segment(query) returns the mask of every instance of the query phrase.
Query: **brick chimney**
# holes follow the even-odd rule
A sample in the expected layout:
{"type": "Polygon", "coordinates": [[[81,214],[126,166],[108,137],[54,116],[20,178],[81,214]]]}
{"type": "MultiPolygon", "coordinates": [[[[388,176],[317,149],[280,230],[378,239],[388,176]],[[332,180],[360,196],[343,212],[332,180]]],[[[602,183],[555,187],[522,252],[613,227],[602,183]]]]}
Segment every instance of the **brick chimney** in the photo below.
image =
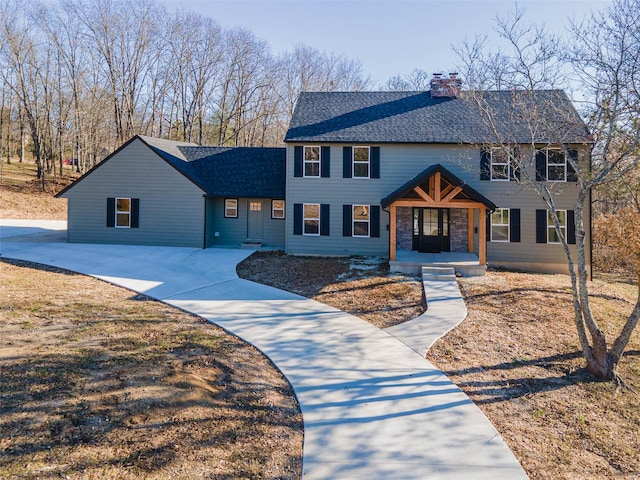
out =
{"type": "Polygon", "coordinates": [[[456,98],[460,92],[462,84],[462,80],[458,78],[458,74],[454,72],[455,73],[449,73],[448,77],[444,77],[442,73],[434,73],[430,83],[431,98],[456,98]]]}

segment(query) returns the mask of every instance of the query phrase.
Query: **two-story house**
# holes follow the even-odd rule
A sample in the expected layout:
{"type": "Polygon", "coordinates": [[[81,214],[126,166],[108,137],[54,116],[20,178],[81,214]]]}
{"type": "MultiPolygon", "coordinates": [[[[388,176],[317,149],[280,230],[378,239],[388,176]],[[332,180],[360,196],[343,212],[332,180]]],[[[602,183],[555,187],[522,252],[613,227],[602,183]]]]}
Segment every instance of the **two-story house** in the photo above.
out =
{"type": "Polygon", "coordinates": [[[435,75],[429,92],[385,92],[301,93],[286,137],[287,149],[286,189],[287,210],[286,253],[324,255],[388,255],[393,266],[407,252],[463,252],[476,254],[479,265],[490,264],[539,271],[566,271],[566,259],[547,208],[532,187],[532,182],[545,182],[552,190],[563,232],[570,244],[575,242],[572,207],[576,199],[576,178],[566,153],[588,163],[587,130],[564,91],[537,91],[529,102],[533,108],[519,108],[512,91],[492,91],[476,94],[460,91],[460,79],[435,75]],[[534,112],[547,112],[543,123],[549,128],[530,127],[541,119],[530,117],[534,112]]]}
{"type": "Polygon", "coordinates": [[[566,156],[589,165],[588,131],[563,91],[537,91],[531,98],[507,91],[461,92],[459,78],[435,76],[428,92],[353,92],[301,93],[285,140],[287,149],[201,147],[194,144],[136,136],[57,196],[68,198],[68,241],[203,247],[246,244],[284,249],[288,254],[315,255],[372,255],[389,257],[392,268],[400,268],[403,258],[421,253],[464,253],[476,265],[490,264],[528,270],[562,272],[567,268],[562,246],[547,208],[532,187],[543,184],[553,195],[563,233],[569,244],[575,243],[573,207],[577,193],[575,172],[566,156]]]}

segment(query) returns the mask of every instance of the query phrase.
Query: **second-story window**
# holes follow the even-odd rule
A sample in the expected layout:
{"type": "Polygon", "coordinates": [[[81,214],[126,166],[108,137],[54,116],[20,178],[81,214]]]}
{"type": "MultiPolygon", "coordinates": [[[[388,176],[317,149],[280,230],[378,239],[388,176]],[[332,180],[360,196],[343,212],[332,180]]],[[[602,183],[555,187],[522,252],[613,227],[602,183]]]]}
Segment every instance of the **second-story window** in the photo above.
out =
{"type": "Polygon", "coordinates": [[[546,177],[548,181],[552,181],[565,182],[567,179],[567,172],[566,159],[564,153],[558,149],[546,149],[547,159],[547,173],[546,177]]]}
{"type": "Polygon", "coordinates": [[[304,177],[320,177],[320,146],[304,146],[304,177]]]}
{"type": "Polygon", "coordinates": [[[370,178],[370,148],[366,146],[353,146],[353,178],[370,178]]]}
{"type": "Polygon", "coordinates": [[[509,154],[504,149],[498,148],[493,148],[491,151],[491,181],[509,181],[511,177],[511,170],[509,154]]]}

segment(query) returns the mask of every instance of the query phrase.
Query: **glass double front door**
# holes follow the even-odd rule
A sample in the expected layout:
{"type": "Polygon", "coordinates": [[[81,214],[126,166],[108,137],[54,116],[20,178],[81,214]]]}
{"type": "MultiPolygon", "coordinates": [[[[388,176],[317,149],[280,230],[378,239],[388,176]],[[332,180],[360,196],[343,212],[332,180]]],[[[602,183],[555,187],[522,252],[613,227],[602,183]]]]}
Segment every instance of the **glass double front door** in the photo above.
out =
{"type": "Polygon", "coordinates": [[[424,253],[433,253],[446,252],[450,251],[449,222],[449,209],[441,208],[413,208],[413,250],[417,250],[424,253]]]}

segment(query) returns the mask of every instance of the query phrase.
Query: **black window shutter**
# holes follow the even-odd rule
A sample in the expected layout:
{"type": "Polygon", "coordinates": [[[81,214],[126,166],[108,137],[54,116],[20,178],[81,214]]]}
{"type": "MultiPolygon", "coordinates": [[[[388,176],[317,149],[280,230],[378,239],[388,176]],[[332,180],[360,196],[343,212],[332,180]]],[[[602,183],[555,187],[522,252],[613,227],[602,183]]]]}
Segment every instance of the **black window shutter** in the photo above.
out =
{"type": "Polygon", "coordinates": [[[352,205],[343,205],[343,236],[348,237],[352,237],[352,205]]]}
{"type": "Polygon", "coordinates": [[[521,232],[520,209],[510,209],[509,213],[510,217],[509,216],[510,228],[510,242],[516,242],[516,243],[521,241],[521,232]]]}
{"type": "Polygon", "coordinates": [[[380,205],[372,205],[370,208],[370,236],[375,238],[380,237],[380,205]]]}
{"type": "Polygon", "coordinates": [[[343,178],[352,178],[352,147],[346,145],[343,149],[343,178]]]}
{"type": "Polygon", "coordinates": [[[320,236],[329,236],[330,234],[329,230],[330,220],[330,204],[320,204],[320,236]]]}
{"type": "Polygon", "coordinates": [[[536,210],[536,243],[547,243],[547,210],[536,210]]]}
{"type": "Polygon", "coordinates": [[[546,181],[546,172],[547,166],[546,151],[536,151],[536,181],[546,181]]]}
{"type": "Polygon", "coordinates": [[[330,178],[330,150],[331,150],[329,146],[321,146],[321,178],[330,178]]]}
{"type": "Polygon", "coordinates": [[[575,225],[575,215],[573,210],[567,210],[567,244],[576,244],[575,225]]]}
{"type": "Polygon", "coordinates": [[[521,165],[520,150],[518,147],[514,147],[512,157],[510,161],[511,170],[510,168],[511,175],[510,180],[515,180],[519,181],[521,178],[521,165]]]}
{"type": "Polygon", "coordinates": [[[140,200],[135,198],[131,200],[131,228],[139,228],[139,206],[140,200]]]}
{"type": "Polygon", "coordinates": [[[491,177],[490,172],[491,167],[490,152],[486,150],[482,149],[480,152],[480,180],[490,180],[491,177]]]}
{"type": "Polygon", "coordinates": [[[302,229],[303,223],[303,204],[294,204],[293,217],[293,235],[302,235],[303,227],[302,229]]]}
{"type": "Polygon", "coordinates": [[[294,146],[294,177],[303,177],[303,146],[294,146]]]}
{"type": "Polygon", "coordinates": [[[371,167],[370,178],[380,178],[380,147],[370,147],[371,158],[370,159],[371,167]]]}
{"type": "MultiPolygon", "coordinates": [[[[567,161],[567,182],[577,182],[577,175],[575,170],[568,159],[567,161]]],[[[574,149],[570,149],[568,152],[571,159],[577,164],[578,158],[578,151],[574,149]]]]}
{"type": "Polygon", "coordinates": [[[115,198],[107,198],[107,213],[106,226],[109,227],[115,227],[115,198]]]}

